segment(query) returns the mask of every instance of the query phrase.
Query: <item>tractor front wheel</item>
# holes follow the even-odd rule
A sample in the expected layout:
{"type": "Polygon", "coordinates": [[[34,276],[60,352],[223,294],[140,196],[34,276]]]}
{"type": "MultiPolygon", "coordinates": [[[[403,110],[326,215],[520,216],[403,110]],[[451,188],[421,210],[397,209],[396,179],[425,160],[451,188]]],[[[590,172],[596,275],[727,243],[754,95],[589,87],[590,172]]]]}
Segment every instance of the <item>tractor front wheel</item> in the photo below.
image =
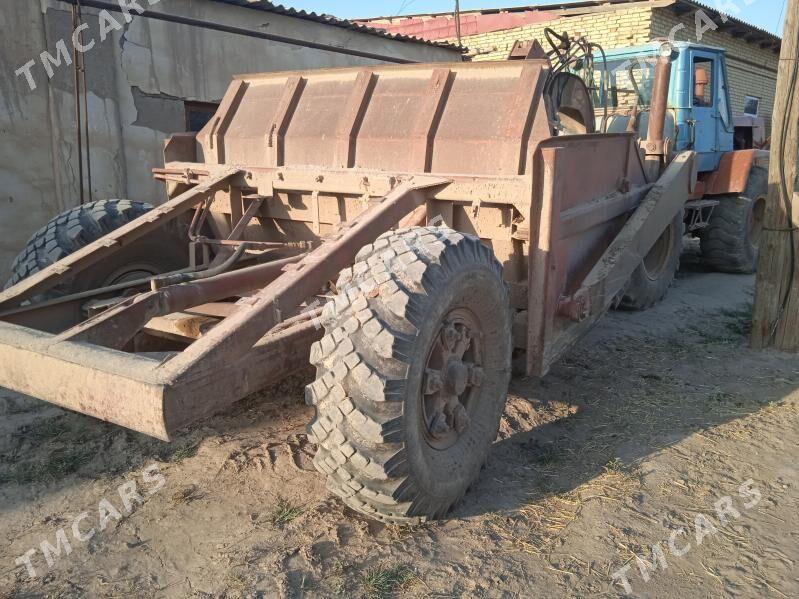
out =
{"type": "Polygon", "coordinates": [[[768,172],[760,167],[752,167],[746,190],[740,195],[720,197],[720,204],[715,208],[710,220],[709,226],[700,232],[701,251],[704,262],[715,270],[722,272],[738,274],[750,274],[756,272],[759,253],[759,244],[764,222],[768,190],[768,172]]]}
{"type": "Polygon", "coordinates": [[[388,523],[413,524],[444,516],[477,478],[499,429],[511,372],[511,309],[500,263],[478,239],[447,228],[418,227],[385,234],[358,254],[354,267],[344,270],[337,283],[337,295],[323,310],[326,336],[312,347],[311,360],[317,367],[317,380],[307,388],[307,401],[316,407],[316,417],[309,426],[310,437],[319,446],[314,465],[328,477],[328,488],[354,510],[388,523]]]}
{"type": "Polygon", "coordinates": [[[649,309],[663,299],[674,280],[680,265],[680,258],[683,247],[683,236],[684,228],[682,211],[681,210],[661,236],[633,274],[621,300],[620,307],[629,310],[642,310],[649,309]]]}

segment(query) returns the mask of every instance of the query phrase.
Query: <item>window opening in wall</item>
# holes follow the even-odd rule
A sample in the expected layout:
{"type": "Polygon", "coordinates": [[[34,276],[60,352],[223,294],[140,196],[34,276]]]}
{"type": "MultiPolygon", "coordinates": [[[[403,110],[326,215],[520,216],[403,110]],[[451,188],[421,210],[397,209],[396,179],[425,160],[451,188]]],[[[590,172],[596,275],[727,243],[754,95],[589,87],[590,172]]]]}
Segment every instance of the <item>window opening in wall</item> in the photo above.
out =
{"type": "Polygon", "coordinates": [[[756,97],[750,96],[746,96],[745,99],[744,114],[755,117],[759,116],[759,109],[760,99],[756,97]]]}
{"type": "Polygon", "coordinates": [[[216,112],[219,106],[219,103],[197,102],[186,101],[184,103],[186,119],[186,132],[199,132],[210,120],[216,112]]]}

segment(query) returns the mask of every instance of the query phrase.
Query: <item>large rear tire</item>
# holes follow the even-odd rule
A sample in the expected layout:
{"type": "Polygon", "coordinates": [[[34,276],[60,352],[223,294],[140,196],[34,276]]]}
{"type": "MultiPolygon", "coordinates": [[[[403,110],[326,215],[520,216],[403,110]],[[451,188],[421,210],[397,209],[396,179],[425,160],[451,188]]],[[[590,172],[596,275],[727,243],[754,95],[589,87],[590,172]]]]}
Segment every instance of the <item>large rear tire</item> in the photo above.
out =
{"type": "Polygon", "coordinates": [[[658,303],[663,299],[675,278],[680,266],[680,258],[683,248],[684,222],[683,212],[681,210],[661,236],[631,277],[620,303],[620,307],[627,310],[646,310],[658,303]]]}
{"type": "MultiPolygon", "coordinates": [[[[69,210],[54,218],[31,237],[26,247],[13,262],[11,276],[5,287],[10,287],[40,271],[152,210],[151,204],[119,199],[92,202],[69,210]]],[[[162,228],[120,249],[107,259],[72,277],[64,280],[55,287],[38,296],[36,300],[46,300],[122,282],[164,273],[186,267],[188,261],[187,244],[181,242],[177,233],[169,228],[162,228]]]]}
{"type": "Polygon", "coordinates": [[[328,488],[353,509],[383,522],[413,524],[444,516],[475,481],[497,435],[511,373],[511,310],[501,265],[478,239],[446,228],[419,228],[387,233],[358,254],[355,265],[340,274],[337,297],[324,308],[325,337],[311,348],[311,362],[317,366],[317,380],[307,388],[307,401],[316,407],[316,417],[309,426],[310,437],[319,447],[313,463],[328,479],[328,488]]]}
{"type": "Polygon", "coordinates": [[[746,189],[742,195],[725,196],[720,198],[720,203],[714,210],[708,226],[700,234],[701,250],[704,262],[713,269],[722,272],[737,274],[750,274],[756,272],[759,255],[759,242],[763,227],[768,191],[768,172],[760,167],[752,167],[746,189]]]}

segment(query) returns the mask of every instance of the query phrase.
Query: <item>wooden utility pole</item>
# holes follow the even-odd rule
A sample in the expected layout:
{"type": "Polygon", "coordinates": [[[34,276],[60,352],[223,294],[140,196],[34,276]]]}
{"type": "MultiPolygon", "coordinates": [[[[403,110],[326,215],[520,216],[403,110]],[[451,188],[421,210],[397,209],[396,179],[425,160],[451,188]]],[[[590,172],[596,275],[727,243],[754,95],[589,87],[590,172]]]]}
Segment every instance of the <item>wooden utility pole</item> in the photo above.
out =
{"type": "Polygon", "coordinates": [[[785,351],[799,351],[799,229],[799,191],[797,187],[797,160],[799,156],[799,0],[788,0],[782,46],[772,128],[768,203],[760,245],[761,252],[757,280],[751,345],[756,349],[771,347],[785,351]]]}
{"type": "Polygon", "coordinates": [[[457,40],[458,46],[462,45],[461,20],[460,0],[455,0],[455,23],[457,40]]]}

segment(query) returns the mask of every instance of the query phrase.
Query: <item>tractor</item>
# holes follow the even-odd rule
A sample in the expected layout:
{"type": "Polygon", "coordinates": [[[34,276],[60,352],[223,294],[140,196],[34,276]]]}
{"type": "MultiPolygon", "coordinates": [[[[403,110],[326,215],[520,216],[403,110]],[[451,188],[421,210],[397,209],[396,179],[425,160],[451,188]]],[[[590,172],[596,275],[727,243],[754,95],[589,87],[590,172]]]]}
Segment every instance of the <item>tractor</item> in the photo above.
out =
{"type": "MultiPolygon", "coordinates": [[[[416,64],[241,75],[233,80],[216,114],[199,134],[177,134],[165,143],[165,165],[153,173],[166,186],[168,200],[155,207],[141,201],[105,200],[73,208],[35,233],[14,264],[13,276],[0,296],[0,385],[168,441],[190,423],[209,416],[311,363],[317,374],[305,396],[316,412],[307,433],[317,448],[314,463],[332,491],[353,509],[384,522],[413,524],[444,516],[477,479],[497,436],[515,356],[530,376],[543,376],[611,308],[623,301],[645,306],[663,296],[635,283],[661,263],[660,244],[671,250],[689,197],[700,197],[696,150],[675,151],[674,119],[667,96],[675,49],[667,42],[658,47],[650,109],[638,119],[646,138],[609,118],[596,132],[593,101],[583,80],[541,58],[495,63],[416,64]]],[[[706,178],[702,188],[720,189],[706,178]]]]}
{"type": "MultiPolygon", "coordinates": [[[[685,229],[688,234],[699,239],[703,261],[718,271],[732,273],[753,273],[757,268],[759,242],[762,229],[768,191],[768,152],[762,149],[762,130],[757,119],[743,117],[732,113],[725,50],[695,43],[678,42],[673,44],[674,55],[668,98],[668,111],[665,136],[672,152],[696,151],[698,178],[696,190],[686,202],[684,216],[685,229]]],[[[654,80],[654,62],[659,44],[654,44],[613,50],[606,53],[607,78],[598,75],[593,85],[597,109],[609,108],[608,118],[599,125],[609,132],[633,130],[640,136],[645,136],[654,80]]]]}
{"type": "MultiPolygon", "coordinates": [[[[667,110],[663,135],[665,148],[656,147],[653,142],[640,144],[645,153],[652,151],[673,156],[685,151],[696,152],[697,182],[694,192],[686,198],[682,225],[677,218],[633,275],[619,306],[631,309],[646,309],[662,298],[678,271],[685,233],[698,239],[704,264],[720,272],[749,274],[755,272],[768,192],[768,151],[763,118],[732,114],[725,49],[687,42],[669,42],[672,52],[672,67],[667,93],[667,110]]],[[[547,28],[544,33],[549,47],[547,52],[538,41],[516,42],[511,51],[509,59],[545,58],[551,61],[553,71],[577,75],[590,93],[595,120],[590,123],[590,106],[582,106],[568,118],[560,118],[561,131],[583,130],[608,133],[631,132],[640,140],[647,140],[650,110],[655,90],[655,68],[663,41],[608,51],[584,38],[572,37],[547,28]]],[[[579,85],[573,78],[568,80],[568,88],[579,85]]]]}

